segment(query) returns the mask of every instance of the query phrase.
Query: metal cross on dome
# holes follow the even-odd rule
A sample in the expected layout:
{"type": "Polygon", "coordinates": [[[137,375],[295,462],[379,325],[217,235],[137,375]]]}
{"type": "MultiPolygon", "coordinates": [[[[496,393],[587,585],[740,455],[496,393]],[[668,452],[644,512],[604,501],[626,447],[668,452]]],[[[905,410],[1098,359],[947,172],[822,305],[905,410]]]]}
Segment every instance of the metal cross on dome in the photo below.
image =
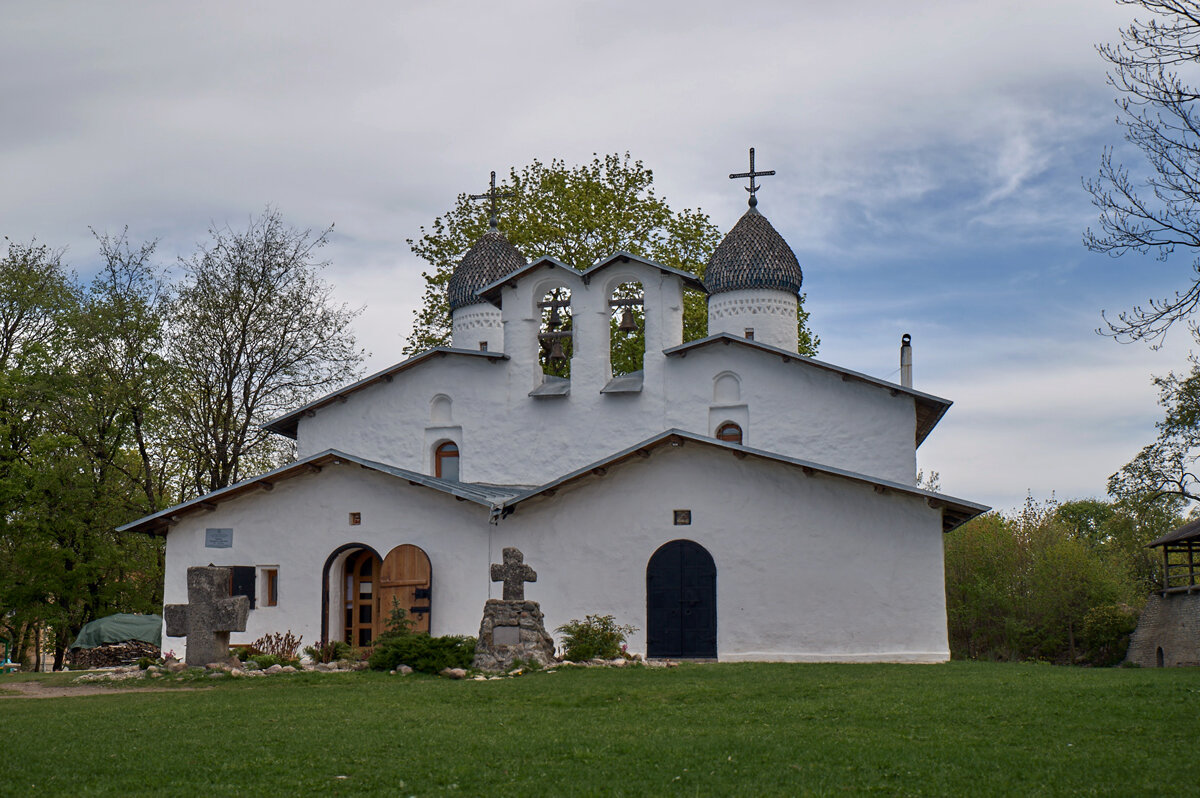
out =
{"type": "Polygon", "coordinates": [[[749,206],[753,208],[757,205],[757,200],[755,194],[759,187],[755,182],[755,178],[761,176],[771,176],[775,175],[775,170],[763,171],[755,171],[755,150],[752,146],[749,150],[750,170],[745,173],[729,174],[729,179],[750,178],[750,185],[746,190],[750,193],[750,197],[748,201],[749,206]]]}
{"type": "Polygon", "coordinates": [[[496,175],[495,171],[491,171],[490,176],[490,187],[489,191],[482,194],[473,194],[468,196],[470,200],[490,199],[490,217],[489,224],[490,228],[495,229],[498,227],[498,219],[496,209],[496,199],[512,198],[516,196],[515,192],[499,193],[496,186],[496,175]]]}

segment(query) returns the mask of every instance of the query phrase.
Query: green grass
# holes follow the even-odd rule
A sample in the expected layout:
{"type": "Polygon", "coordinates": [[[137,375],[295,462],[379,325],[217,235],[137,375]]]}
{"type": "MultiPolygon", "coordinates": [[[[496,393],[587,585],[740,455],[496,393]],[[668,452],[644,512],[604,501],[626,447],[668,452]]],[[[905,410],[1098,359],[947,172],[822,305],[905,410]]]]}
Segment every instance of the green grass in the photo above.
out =
{"type": "Polygon", "coordinates": [[[735,664],[691,666],[670,670],[569,670],[490,682],[457,682],[434,678],[363,673],[228,680],[205,690],[0,701],[0,795],[279,795],[283,794],[525,796],[602,795],[1122,795],[1189,793],[1200,775],[1195,724],[1200,705],[1200,669],[1085,669],[956,662],[941,666],[735,664]]]}

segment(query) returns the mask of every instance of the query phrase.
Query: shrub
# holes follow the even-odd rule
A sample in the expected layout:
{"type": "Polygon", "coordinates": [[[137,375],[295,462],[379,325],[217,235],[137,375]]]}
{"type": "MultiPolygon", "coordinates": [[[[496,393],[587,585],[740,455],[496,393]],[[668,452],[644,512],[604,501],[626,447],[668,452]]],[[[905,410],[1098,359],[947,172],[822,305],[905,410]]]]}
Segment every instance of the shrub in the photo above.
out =
{"type": "Polygon", "coordinates": [[[291,661],[284,661],[278,656],[267,654],[257,654],[248,659],[254,662],[261,669],[265,669],[277,664],[291,664],[291,661]]]}
{"type": "Polygon", "coordinates": [[[417,634],[409,633],[390,637],[385,634],[378,639],[369,660],[370,668],[377,670],[392,670],[401,665],[407,665],[416,671],[435,674],[446,668],[469,668],[474,658],[476,642],[474,637],[454,636],[432,637],[424,633],[417,634]]]}
{"type": "Polygon", "coordinates": [[[622,656],[627,634],[637,631],[637,626],[616,624],[614,615],[586,615],[584,621],[573,619],[555,630],[563,636],[563,655],[565,659],[579,661],[597,658],[611,659],[622,656]]]}
{"type": "Polygon", "coordinates": [[[262,653],[274,656],[282,660],[293,660],[297,659],[303,637],[296,637],[289,630],[283,634],[275,633],[267,634],[254,641],[251,646],[262,653]]]}
{"type": "Polygon", "coordinates": [[[344,641],[336,640],[328,642],[321,642],[314,646],[308,646],[304,650],[315,662],[324,663],[333,662],[344,659],[356,659],[355,649],[344,641]]]}

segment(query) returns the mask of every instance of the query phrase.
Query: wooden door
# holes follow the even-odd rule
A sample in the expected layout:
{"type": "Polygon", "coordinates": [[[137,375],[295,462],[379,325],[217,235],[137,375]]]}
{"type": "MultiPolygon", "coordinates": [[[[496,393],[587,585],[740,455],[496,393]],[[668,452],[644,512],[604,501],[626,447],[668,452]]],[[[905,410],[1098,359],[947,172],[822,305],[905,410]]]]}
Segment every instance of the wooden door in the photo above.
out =
{"type": "Polygon", "coordinates": [[[379,570],[379,559],[370,550],[363,549],[349,555],[346,560],[344,574],[345,641],[352,646],[368,647],[377,635],[380,628],[376,583],[379,570]]]}
{"type": "Polygon", "coordinates": [[[407,613],[413,631],[429,633],[431,610],[431,563],[426,553],[417,546],[405,544],[395,548],[388,553],[383,561],[380,578],[380,632],[385,628],[395,599],[407,613]]]}
{"type": "Polygon", "coordinates": [[[690,540],[677,540],[666,544],[655,552],[647,565],[647,655],[653,658],[713,658],[717,657],[716,634],[716,568],[712,557],[702,546],[690,540]]]}

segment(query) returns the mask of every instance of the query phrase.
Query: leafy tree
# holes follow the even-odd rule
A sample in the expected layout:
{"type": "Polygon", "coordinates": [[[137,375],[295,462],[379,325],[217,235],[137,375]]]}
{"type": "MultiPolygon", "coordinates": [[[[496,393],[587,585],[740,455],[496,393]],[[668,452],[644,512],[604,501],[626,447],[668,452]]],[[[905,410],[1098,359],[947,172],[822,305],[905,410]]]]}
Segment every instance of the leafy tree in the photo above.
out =
{"type": "MultiPolygon", "coordinates": [[[[1200,90],[1195,81],[1195,69],[1200,60],[1200,4],[1191,0],[1116,0],[1117,4],[1133,6],[1149,13],[1148,20],[1136,20],[1120,31],[1121,43],[1097,48],[1110,67],[1107,80],[1117,91],[1118,123],[1123,127],[1125,140],[1143,153],[1146,176],[1134,176],[1126,166],[1116,161],[1111,147],[1103,152],[1098,177],[1084,183],[1100,213],[1098,231],[1086,230],[1083,241],[1090,250],[1117,256],[1130,252],[1153,253],[1164,262],[1179,248],[1195,254],[1200,248],[1200,90]]],[[[1200,259],[1194,259],[1187,289],[1119,314],[1115,320],[1106,318],[1108,333],[1122,339],[1156,341],[1175,321],[1191,317],[1200,302],[1200,259]]]]}
{"type": "MultiPolygon", "coordinates": [[[[548,255],[582,270],[619,249],[702,277],[709,256],[720,240],[720,232],[701,209],[676,211],[654,192],[652,171],[626,153],[594,157],[591,163],[570,167],[557,158],[547,165],[538,160],[520,169],[512,168],[506,181],[497,188],[515,195],[498,206],[499,226],[509,240],[528,260],[548,255]]],[[[436,218],[429,229],[422,227],[420,239],[407,241],[414,253],[430,265],[422,305],[416,312],[414,329],[403,350],[409,355],[450,343],[451,322],[445,287],[455,266],[488,227],[489,210],[460,193],[452,210],[436,218]]],[[[707,310],[703,297],[688,291],[685,296],[684,340],[691,340],[707,334],[707,310]]],[[[613,364],[617,374],[632,368],[641,356],[635,335],[622,340],[613,364]]],[[[798,319],[801,353],[815,354],[820,341],[808,328],[802,295],[798,319]]]]}
{"type": "Polygon", "coordinates": [[[358,376],[365,354],[356,344],[350,325],[359,312],[333,302],[331,287],[318,276],[325,263],[316,260],[316,253],[326,242],[330,229],[318,234],[285,225],[278,212],[270,208],[241,231],[227,227],[210,229],[210,241],[183,263],[186,275],[170,305],[167,356],[178,383],[168,410],[177,431],[172,443],[183,458],[191,489],[200,494],[231,485],[247,474],[279,465],[291,452],[278,438],[259,428],[262,423],[358,376]]]}

